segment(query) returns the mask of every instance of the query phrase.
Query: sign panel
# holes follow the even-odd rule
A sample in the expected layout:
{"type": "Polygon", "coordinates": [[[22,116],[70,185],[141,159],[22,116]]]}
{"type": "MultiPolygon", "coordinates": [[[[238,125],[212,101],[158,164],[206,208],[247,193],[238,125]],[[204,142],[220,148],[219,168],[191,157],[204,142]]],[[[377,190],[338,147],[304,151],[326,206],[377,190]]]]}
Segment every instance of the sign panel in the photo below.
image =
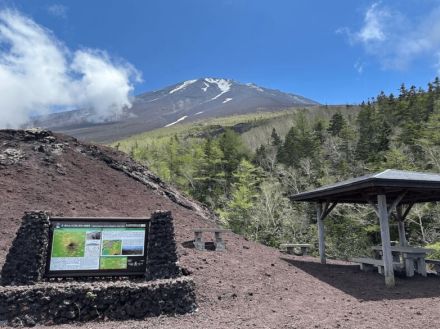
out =
{"type": "Polygon", "coordinates": [[[64,276],[71,276],[136,275],[144,275],[146,268],[146,251],[149,223],[148,219],[114,219],[109,220],[92,218],[57,218],[51,220],[51,233],[46,274],[51,277],[64,276]]]}

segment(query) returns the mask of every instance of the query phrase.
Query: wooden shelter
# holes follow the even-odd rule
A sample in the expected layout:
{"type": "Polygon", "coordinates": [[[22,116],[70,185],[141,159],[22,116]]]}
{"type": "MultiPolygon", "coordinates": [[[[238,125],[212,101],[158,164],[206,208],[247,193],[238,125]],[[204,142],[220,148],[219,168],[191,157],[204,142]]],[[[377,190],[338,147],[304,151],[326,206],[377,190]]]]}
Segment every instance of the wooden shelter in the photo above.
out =
{"type": "Polygon", "coordinates": [[[293,197],[294,201],[314,202],[317,206],[317,221],[319,241],[319,251],[321,263],[326,263],[324,220],[338,203],[359,203],[372,205],[379,219],[380,223],[385,282],[389,288],[395,285],[394,273],[390,239],[389,222],[390,216],[394,210],[398,224],[399,240],[402,247],[407,244],[405,235],[404,220],[415,203],[440,201],[440,174],[415,172],[388,169],[382,172],[351,179],[298,194],[293,197]]]}

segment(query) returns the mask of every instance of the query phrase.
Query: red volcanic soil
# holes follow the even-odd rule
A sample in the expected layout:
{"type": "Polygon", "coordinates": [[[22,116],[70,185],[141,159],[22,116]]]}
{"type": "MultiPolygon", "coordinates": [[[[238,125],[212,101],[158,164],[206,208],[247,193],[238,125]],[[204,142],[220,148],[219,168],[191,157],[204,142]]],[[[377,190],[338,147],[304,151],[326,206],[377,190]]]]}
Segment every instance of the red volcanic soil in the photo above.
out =
{"type": "Polygon", "coordinates": [[[176,190],[163,183],[146,169],[119,152],[108,148],[81,143],[70,137],[43,132],[3,130],[0,135],[0,266],[1,266],[25,210],[46,210],[54,215],[75,216],[144,216],[157,209],[172,210],[181,266],[188,270],[195,281],[199,308],[196,313],[182,316],[150,318],[143,321],[95,322],[58,326],[64,328],[192,328],[407,328],[440,328],[440,281],[438,277],[397,278],[397,288],[385,289],[383,277],[375,273],[363,273],[353,264],[333,260],[326,265],[319,264],[315,258],[284,255],[275,249],[251,242],[235,234],[226,234],[226,252],[205,251],[201,252],[191,248],[192,228],[215,226],[215,217],[201,205],[180,195],[176,190]]]}

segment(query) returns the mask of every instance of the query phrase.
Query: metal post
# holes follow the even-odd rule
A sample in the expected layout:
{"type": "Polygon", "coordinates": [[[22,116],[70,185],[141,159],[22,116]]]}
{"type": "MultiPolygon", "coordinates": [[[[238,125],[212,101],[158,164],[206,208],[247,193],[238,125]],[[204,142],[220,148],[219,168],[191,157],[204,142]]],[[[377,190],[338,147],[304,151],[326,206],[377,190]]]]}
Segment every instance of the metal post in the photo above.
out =
{"type": "Polygon", "coordinates": [[[384,269],[385,283],[387,287],[391,287],[395,286],[395,282],[393,264],[393,260],[392,256],[390,239],[389,222],[389,218],[388,214],[386,196],[384,195],[377,195],[378,205],[378,209],[380,225],[381,232],[382,248],[382,254],[384,265],[384,269]]]}
{"type": "Polygon", "coordinates": [[[316,205],[317,221],[318,230],[319,248],[320,260],[322,264],[326,264],[325,247],[325,232],[324,227],[323,214],[322,203],[317,203],[316,205]]]}

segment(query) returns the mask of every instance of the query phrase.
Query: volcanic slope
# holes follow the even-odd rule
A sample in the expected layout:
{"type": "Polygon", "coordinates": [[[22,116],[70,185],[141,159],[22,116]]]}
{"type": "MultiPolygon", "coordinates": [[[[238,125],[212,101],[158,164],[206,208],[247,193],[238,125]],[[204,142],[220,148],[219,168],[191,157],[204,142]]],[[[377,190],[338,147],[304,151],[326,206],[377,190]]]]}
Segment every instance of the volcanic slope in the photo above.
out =
{"type": "Polygon", "coordinates": [[[203,78],[181,82],[164,88],[160,90],[143,93],[135,97],[131,108],[127,109],[119,118],[107,118],[104,123],[97,119],[92,110],[86,109],[63,112],[53,113],[45,117],[38,118],[28,126],[47,128],[74,136],[82,140],[93,141],[102,143],[109,142],[154,129],[172,126],[180,122],[192,122],[202,119],[232,115],[259,112],[270,112],[293,107],[307,107],[320,105],[318,103],[302,96],[262,87],[252,84],[244,84],[230,79],[212,78],[203,78]]]}
{"type": "Polygon", "coordinates": [[[163,183],[145,168],[118,152],[108,148],[81,143],[73,138],[42,131],[24,131],[2,130],[0,137],[0,267],[3,262],[24,211],[36,209],[50,211],[55,215],[74,216],[145,216],[157,209],[171,210],[175,219],[176,238],[182,267],[194,278],[199,308],[196,313],[184,316],[151,318],[144,321],[110,322],[64,325],[60,328],[192,328],[405,328],[421,328],[436,326],[440,321],[438,307],[440,300],[440,281],[437,277],[405,279],[398,279],[396,289],[384,290],[383,278],[376,273],[362,273],[354,266],[344,262],[330,261],[328,265],[318,264],[314,258],[283,255],[277,250],[249,241],[235,234],[226,234],[226,252],[198,251],[191,248],[194,227],[216,226],[215,217],[203,206],[183,196],[175,189],[163,183]]]}

